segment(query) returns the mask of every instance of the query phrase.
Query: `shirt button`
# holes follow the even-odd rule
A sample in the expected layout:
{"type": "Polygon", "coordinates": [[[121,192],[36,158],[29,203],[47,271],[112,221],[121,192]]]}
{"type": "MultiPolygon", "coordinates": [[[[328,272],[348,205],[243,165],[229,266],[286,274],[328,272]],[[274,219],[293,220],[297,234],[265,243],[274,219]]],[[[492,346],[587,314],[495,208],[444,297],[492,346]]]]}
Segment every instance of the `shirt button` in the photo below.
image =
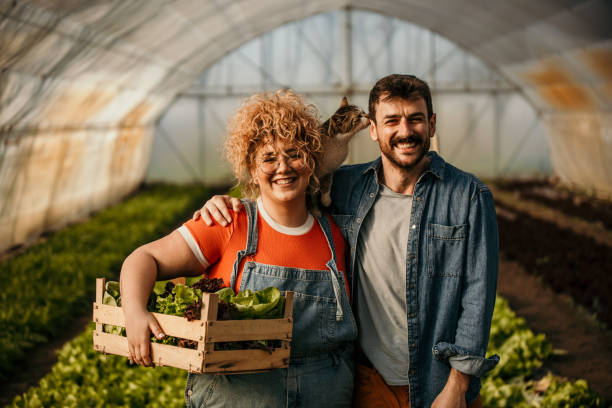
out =
{"type": "Polygon", "coordinates": [[[191,397],[193,393],[192,389],[190,389],[187,391],[187,395],[191,397]]]}
{"type": "Polygon", "coordinates": [[[413,342],[411,345],[412,348],[415,348],[416,346],[415,342],[414,344],[413,342]]]}
{"type": "Polygon", "coordinates": [[[418,200],[416,201],[421,201],[421,197],[419,196],[418,195],[416,199],[418,200]]]}
{"type": "Polygon", "coordinates": [[[412,225],[412,227],[411,227],[413,230],[416,229],[416,225],[412,225]]]}
{"type": "Polygon", "coordinates": [[[412,312],[410,315],[410,318],[414,318],[415,316],[414,312],[413,314],[412,312]]]}
{"type": "Polygon", "coordinates": [[[356,220],[358,224],[359,223],[361,222],[361,218],[357,218],[356,220]]]}
{"type": "Polygon", "coordinates": [[[414,254],[410,254],[409,257],[410,260],[412,260],[416,257],[415,256],[414,254]]]}
{"type": "Polygon", "coordinates": [[[375,194],[374,193],[370,193],[370,196],[369,194],[370,198],[374,198],[375,196],[375,194]]]}
{"type": "Polygon", "coordinates": [[[415,285],[414,284],[410,284],[409,287],[410,289],[414,289],[415,285]]]}
{"type": "Polygon", "coordinates": [[[415,370],[411,370],[411,375],[414,376],[415,374],[415,370]]]}

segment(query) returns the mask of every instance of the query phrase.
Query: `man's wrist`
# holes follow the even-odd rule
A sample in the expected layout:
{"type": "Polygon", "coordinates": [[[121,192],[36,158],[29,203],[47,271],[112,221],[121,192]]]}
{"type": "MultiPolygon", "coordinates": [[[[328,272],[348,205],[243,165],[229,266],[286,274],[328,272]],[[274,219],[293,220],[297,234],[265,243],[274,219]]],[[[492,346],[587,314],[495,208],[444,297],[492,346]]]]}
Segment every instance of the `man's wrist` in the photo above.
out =
{"type": "Polygon", "coordinates": [[[452,367],[447,381],[447,385],[451,387],[458,392],[466,393],[468,389],[471,376],[463,373],[453,368],[452,367]]]}

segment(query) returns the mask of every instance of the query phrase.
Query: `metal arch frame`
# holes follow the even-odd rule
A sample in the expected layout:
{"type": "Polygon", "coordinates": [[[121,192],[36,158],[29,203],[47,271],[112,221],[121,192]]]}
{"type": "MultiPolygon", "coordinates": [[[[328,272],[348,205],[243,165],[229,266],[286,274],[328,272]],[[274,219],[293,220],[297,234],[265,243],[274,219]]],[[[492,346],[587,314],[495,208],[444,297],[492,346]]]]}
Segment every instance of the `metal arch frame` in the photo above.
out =
{"type": "MultiPolygon", "coordinates": [[[[389,70],[395,61],[389,47],[377,47],[373,51],[363,39],[364,32],[353,30],[353,9],[349,6],[339,11],[339,21],[340,31],[337,35],[335,21],[331,16],[333,12],[327,13],[330,17],[324,21],[323,29],[328,30],[317,37],[332,41],[340,47],[341,73],[333,65],[335,61],[324,48],[317,46],[316,41],[304,26],[307,18],[288,23],[288,27],[293,30],[295,43],[295,52],[285,54],[284,63],[289,69],[288,74],[289,82],[294,83],[302,57],[300,51],[305,48],[311,50],[324,69],[323,84],[312,86],[294,86],[295,91],[311,96],[325,96],[334,95],[341,96],[368,95],[371,85],[365,85],[355,81],[355,68],[353,64],[353,53],[358,45],[363,53],[370,56],[367,60],[386,54],[386,64],[389,70]]],[[[200,153],[198,166],[200,178],[204,176],[204,166],[205,156],[204,107],[209,99],[217,97],[246,97],[252,94],[272,87],[285,88],[290,86],[277,80],[274,74],[274,61],[272,53],[275,41],[273,30],[252,40],[259,43],[259,62],[253,59],[238,48],[219,61],[224,65],[212,65],[199,79],[195,86],[178,94],[177,98],[195,98],[198,102],[198,127],[199,141],[198,149],[200,153]],[[250,86],[235,87],[230,84],[221,90],[211,88],[206,85],[206,79],[214,66],[227,69],[226,77],[232,78],[235,59],[239,59],[259,72],[259,82],[250,86]]],[[[496,70],[480,59],[489,72],[487,76],[492,81],[479,82],[470,77],[470,71],[468,65],[468,52],[456,44],[447,52],[441,55],[436,45],[439,35],[423,27],[421,32],[429,37],[429,66],[422,72],[416,74],[423,78],[427,77],[434,95],[465,93],[466,94],[486,94],[492,97],[494,106],[493,163],[493,173],[498,176],[501,170],[507,169],[520,153],[528,138],[523,136],[503,167],[500,161],[501,136],[500,119],[502,110],[500,95],[506,93],[524,94],[521,89],[508,81],[496,70]],[[436,72],[458,53],[462,61],[460,87],[447,87],[440,83],[436,72]]],[[[377,14],[383,19],[386,43],[390,42],[396,31],[395,19],[387,15],[377,14]]],[[[375,67],[367,63],[360,71],[359,78],[366,69],[376,73],[375,67]]],[[[468,120],[472,124],[479,119],[472,115],[468,120]]],[[[222,123],[221,118],[213,118],[214,122],[222,123]]],[[[459,152],[455,148],[455,153],[451,153],[450,159],[459,152]]],[[[540,117],[540,112],[536,111],[536,117],[540,117]]]]}

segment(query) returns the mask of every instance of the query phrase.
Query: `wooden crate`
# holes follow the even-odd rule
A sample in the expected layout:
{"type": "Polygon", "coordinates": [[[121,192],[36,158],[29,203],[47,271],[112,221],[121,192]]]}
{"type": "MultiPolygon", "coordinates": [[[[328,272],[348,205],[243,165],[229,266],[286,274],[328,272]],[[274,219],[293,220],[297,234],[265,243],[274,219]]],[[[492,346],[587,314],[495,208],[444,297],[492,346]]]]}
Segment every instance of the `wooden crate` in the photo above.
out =
{"type": "MultiPolygon", "coordinates": [[[[204,293],[202,300],[201,319],[189,321],[183,317],[153,313],[166,335],[192,340],[198,343],[197,350],[157,343],[150,343],[151,358],[155,365],[177,367],[195,373],[212,373],[227,374],[248,373],[288,367],[292,332],[293,291],[286,291],[284,317],[280,319],[232,320],[217,321],[218,298],[216,294],[204,293]],[[248,340],[281,340],[281,346],[270,351],[261,349],[235,350],[214,350],[214,343],[221,342],[246,341],[248,340]]],[[[125,323],[122,308],[102,304],[105,287],[105,279],[101,278],[96,281],[96,300],[93,306],[93,319],[96,324],[96,328],[93,334],[94,349],[101,352],[129,357],[127,337],[103,332],[103,324],[108,324],[125,327],[125,323]]]]}

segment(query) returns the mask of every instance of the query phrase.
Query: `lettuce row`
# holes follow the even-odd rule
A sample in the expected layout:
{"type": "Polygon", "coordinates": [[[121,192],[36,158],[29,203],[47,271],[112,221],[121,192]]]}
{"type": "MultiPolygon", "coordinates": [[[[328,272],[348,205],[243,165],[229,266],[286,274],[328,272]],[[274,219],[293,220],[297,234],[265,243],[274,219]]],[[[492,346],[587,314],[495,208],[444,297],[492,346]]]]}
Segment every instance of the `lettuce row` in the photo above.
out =
{"type": "MultiPolygon", "coordinates": [[[[25,394],[16,398],[10,407],[37,407],[52,406],[75,407],[180,407],[184,406],[183,392],[185,380],[185,371],[167,367],[146,368],[138,366],[129,366],[126,358],[102,354],[92,349],[92,324],[87,331],[71,342],[66,344],[59,354],[59,359],[52,372],[43,378],[38,386],[30,388],[25,394]]],[[[541,380],[548,383],[544,391],[538,391],[538,382],[528,379],[534,367],[539,366],[543,360],[528,363],[523,361],[531,355],[545,355],[549,346],[543,337],[523,334],[522,338],[539,339],[518,342],[511,340],[512,348],[504,345],[513,335],[513,331],[529,331],[523,319],[519,318],[510,310],[506,301],[498,297],[494,313],[489,352],[505,353],[500,363],[512,368],[504,368],[483,378],[482,396],[485,407],[511,407],[520,408],[605,407],[605,402],[592,391],[583,379],[571,383],[550,375],[541,380]],[[527,352],[524,348],[535,347],[541,349],[534,353],[527,352]],[[517,364],[510,361],[518,355],[521,363],[517,364]],[[511,378],[501,376],[516,375],[511,378]]]]}
{"type": "Polygon", "coordinates": [[[500,355],[500,363],[482,379],[481,395],[485,407],[546,408],[604,407],[606,402],[592,391],[584,380],[569,382],[549,374],[537,382],[531,378],[534,373],[552,353],[552,346],[543,334],[535,335],[528,327],[524,319],[517,316],[510,308],[506,300],[498,296],[495,305],[487,353],[500,355]]]}
{"type": "Polygon", "coordinates": [[[138,407],[160,408],[185,407],[183,391],[185,383],[186,372],[178,368],[164,367],[149,368],[140,366],[130,366],[127,358],[111,355],[105,355],[92,349],[92,333],[96,326],[91,323],[87,330],[62,348],[58,355],[58,360],[49,374],[42,378],[37,387],[32,387],[24,394],[16,397],[10,407],[15,408],[61,407],[72,408],[89,407],[93,408],[138,407]]]}
{"type": "Polygon", "coordinates": [[[209,191],[201,186],[185,186],[157,185],[146,187],[120,204],[99,212],[86,222],[69,226],[48,236],[24,252],[7,259],[0,261],[0,361],[0,381],[13,376],[21,360],[25,359],[29,350],[63,332],[73,323],[75,316],[89,313],[95,290],[96,277],[115,278],[123,260],[136,247],[157,238],[175,228],[180,221],[189,217],[209,195],[209,191]]]}

